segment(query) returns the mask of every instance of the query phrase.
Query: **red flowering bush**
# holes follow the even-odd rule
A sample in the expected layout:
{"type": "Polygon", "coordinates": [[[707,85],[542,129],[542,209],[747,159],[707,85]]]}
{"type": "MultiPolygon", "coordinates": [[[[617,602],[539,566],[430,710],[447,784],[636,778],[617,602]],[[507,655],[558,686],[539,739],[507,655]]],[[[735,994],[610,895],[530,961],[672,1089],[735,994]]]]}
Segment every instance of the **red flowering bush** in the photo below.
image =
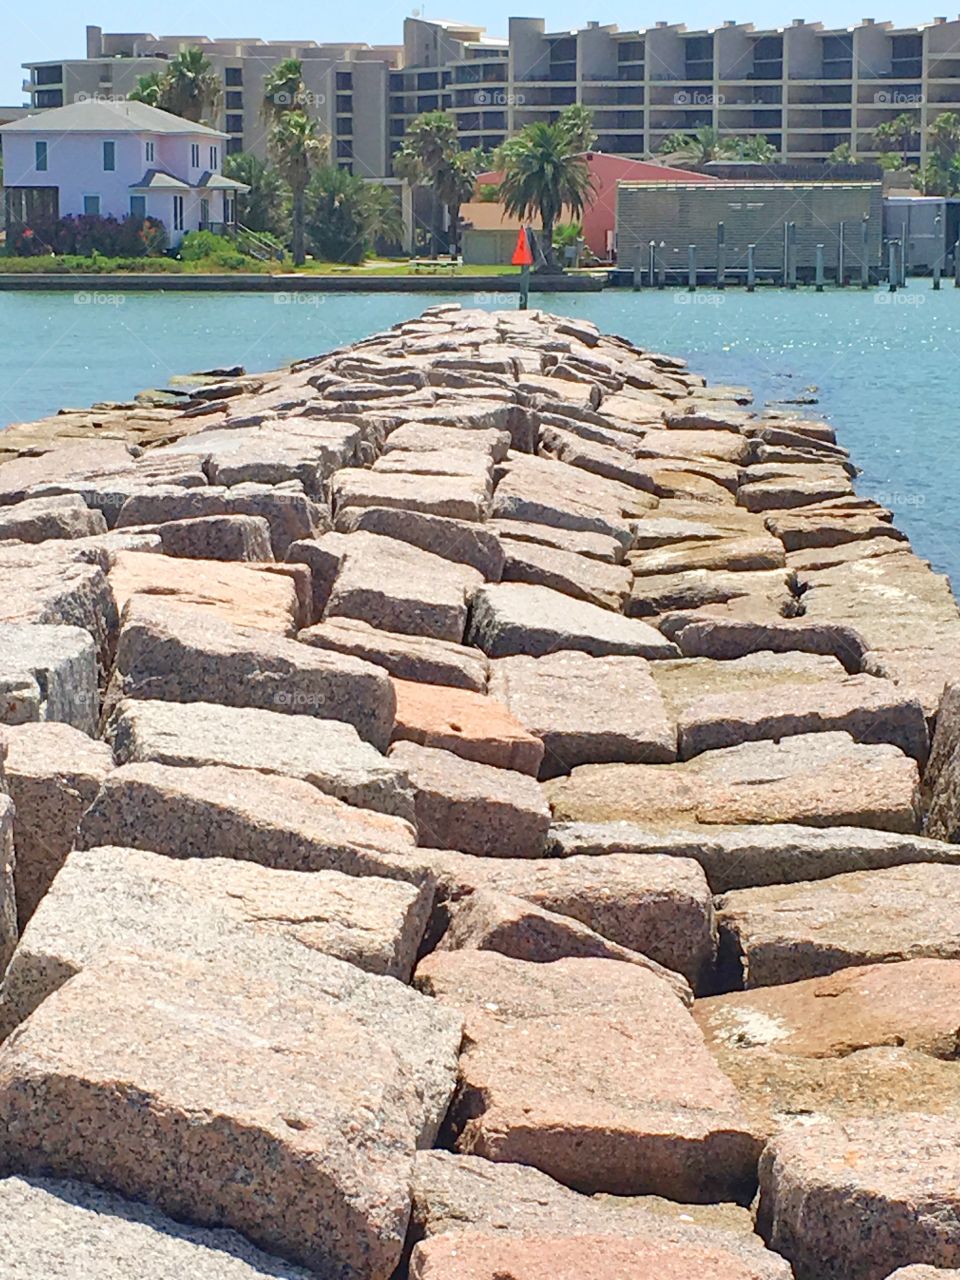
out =
{"type": "Polygon", "coordinates": [[[88,257],[94,254],[114,258],[156,257],[163,254],[167,246],[167,237],[163,223],[153,218],[117,218],[88,215],[72,215],[53,221],[38,220],[29,226],[12,229],[7,240],[7,257],[25,257],[48,254],[88,257]]]}

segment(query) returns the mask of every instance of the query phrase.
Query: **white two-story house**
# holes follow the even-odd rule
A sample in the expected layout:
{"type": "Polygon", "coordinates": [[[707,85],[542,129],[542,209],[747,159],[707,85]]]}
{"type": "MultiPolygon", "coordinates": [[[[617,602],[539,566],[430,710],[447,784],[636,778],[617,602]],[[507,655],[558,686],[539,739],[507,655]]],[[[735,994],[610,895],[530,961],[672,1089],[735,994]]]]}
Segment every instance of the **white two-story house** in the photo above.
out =
{"type": "Polygon", "coordinates": [[[36,221],[83,214],[122,219],[129,216],[158,218],[165,225],[171,246],[177,246],[187,231],[207,228],[218,230],[236,223],[236,194],[249,188],[221,174],[226,134],[138,102],[109,99],[90,99],[32,115],[0,127],[3,148],[6,230],[36,221]]]}

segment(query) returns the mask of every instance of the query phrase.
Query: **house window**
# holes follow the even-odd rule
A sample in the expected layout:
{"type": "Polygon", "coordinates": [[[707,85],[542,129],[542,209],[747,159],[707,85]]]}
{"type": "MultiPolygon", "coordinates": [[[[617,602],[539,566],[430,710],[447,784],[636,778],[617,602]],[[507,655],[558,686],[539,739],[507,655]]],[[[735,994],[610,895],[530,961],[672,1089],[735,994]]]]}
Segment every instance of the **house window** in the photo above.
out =
{"type": "Polygon", "coordinates": [[[113,172],[116,168],[116,143],[113,141],[103,141],[103,168],[105,172],[113,172]]]}
{"type": "Polygon", "coordinates": [[[227,143],[226,152],[229,155],[241,154],[243,151],[243,141],[242,137],[235,137],[229,139],[227,143]]]}
{"type": "Polygon", "coordinates": [[[228,91],[225,95],[225,105],[227,110],[243,110],[243,95],[242,91],[228,91]]]}
{"type": "Polygon", "coordinates": [[[33,96],[33,105],[38,108],[53,108],[60,107],[64,105],[62,89],[47,89],[45,90],[36,90],[33,96]]]}
{"type": "Polygon", "coordinates": [[[209,150],[209,166],[211,170],[216,171],[219,159],[217,146],[211,146],[209,150]]]}
{"type": "Polygon", "coordinates": [[[210,204],[207,198],[200,199],[200,229],[208,229],[210,222],[210,204]]]}
{"type": "Polygon", "coordinates": [[[48,170],[48,143],[45,141],[37,141],[35,144],[35,167],[38,172],[44,172],[48,170]]]}
{"type": "Polygon", "coordinates": [[[100,216],[101,202],[99,195],[85,195],[83,198],[83,214],[89,216],[100,216]]]}
{"type": "Polygon", "coordinates": [[[353,145],[351,141],[345,140],[338,140],[336,144],[336,153],[338,158],[345,158],[349,159],[353,158],[353,145]]]}
{"type": "Polygon", "coordinates": [[[184,200],[182,196],[173,196],[173,224],[175,232],[184,230],[184,200]]]}
{"type": "Polygon", "coordinates": [[[145,142],[145,157],[146,163],[151,164],[155,161],[155,143],[151,141],[145,142]]]}
{"type": "Polygon", "coordinates": [[[243,85],[243,73],[242,68],[236,67],[229,67],[225,69],[224,77],[226,85],[236,87],[243,85]]]}
{"type": "Polygon", "coordinates": [[[353,78],[351,72],[336,72],[336,89],[339,91],[352,90],[353,86],[353,78]]]}
{"type": "Polygon", "coordinates": [[[191,145],[191,166],[194,168],[199,168],[200,164],[200,145],[195,143],[191,145]]]}
{"type": "Polygon", "coordinates": [[[231,115],[226,116],[226,128],[228,133],[237,134],[242,134],[244,127],[242,115],[231,115]]]}
{"type": "Polygon", "coordinates": [[[142,220],[146,219],[146,197],[142,195],[134,195],[130,197],[130,216],[135,219],[142,220]]]}

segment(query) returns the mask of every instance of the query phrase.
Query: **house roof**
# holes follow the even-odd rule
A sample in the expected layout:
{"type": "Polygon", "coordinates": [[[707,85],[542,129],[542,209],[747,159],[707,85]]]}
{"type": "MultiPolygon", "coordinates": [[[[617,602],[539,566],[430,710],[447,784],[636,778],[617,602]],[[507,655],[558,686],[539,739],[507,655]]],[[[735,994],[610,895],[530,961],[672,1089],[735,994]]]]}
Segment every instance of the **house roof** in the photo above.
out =
{"type": "Polygon", "coordinates": [[[207,171],[195,184],[197,188],[215,190],[227,190],[241,192],[247,192],[251,189],[248,185],[220,174],[207,171]]]}
{"type": "Polygon", "coordinates": [[[153,169],[147,171],[142,179],[138,182],[130,185],[130,190],[135,191],[160,190],[188,191],[192,189],[190,184],[170,174],[160,170],[153,169]]]}
{"type": "Polygon", "coordinates": [[[3,133],[114,133],[129,132],[175,135],[203,135],[219,138],[228,136],[218,131],[140,102],[89,99],[64,106],[45,110],[0,127],[3,133]]]}

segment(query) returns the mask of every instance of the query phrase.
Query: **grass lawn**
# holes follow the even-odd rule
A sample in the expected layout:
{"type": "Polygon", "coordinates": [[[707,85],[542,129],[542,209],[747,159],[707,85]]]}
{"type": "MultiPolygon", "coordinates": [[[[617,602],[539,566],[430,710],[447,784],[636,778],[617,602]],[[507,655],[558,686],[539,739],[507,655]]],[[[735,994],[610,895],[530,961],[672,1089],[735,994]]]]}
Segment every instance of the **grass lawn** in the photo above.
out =
{"type": "Polygon", "coordinates": [[[445,277],[452,274],[461,277],[516,276],[518,269],[512,266],[459,265],[454,269],[444,267],[416,270],[409,259],[372,259],[355,266],[341,263],[310,260],[301,268],[294,268],[291,263],[267,262],[251,259],[241,267],[229,268],[210,260],[185,262],[165,257],[126,259],[114,259],[102,257],[55,257],[51,255],[20,258],[0,258],[0,273],[31,274],[211,274],[330,275],[339,275],[351,277],[389,276],[445,277]]]}

